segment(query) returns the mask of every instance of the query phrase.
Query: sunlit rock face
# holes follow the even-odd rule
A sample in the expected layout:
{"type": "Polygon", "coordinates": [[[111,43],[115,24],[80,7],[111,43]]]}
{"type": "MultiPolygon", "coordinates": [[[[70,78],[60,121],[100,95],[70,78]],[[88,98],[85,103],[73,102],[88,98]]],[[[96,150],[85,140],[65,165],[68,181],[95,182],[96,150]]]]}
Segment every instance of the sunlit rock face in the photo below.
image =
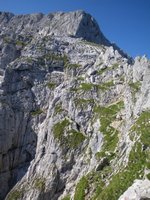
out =
{"type": "Polygon", "coordinates": [[[106,39],[93,17],[83,11],[77,11],[68,13],[58,12],[46,15],[42,14],[18,15],[1,12],[0,17],[0,185],[0,200],[71,200],[91,200],[95,199],[102,200],[142,200],[150,198],[149,182],[150,174],[149,158],[150,152],[150,89],[150,61],[144,56],[133,59],[120,50],[116,45],[112,44],[106,39]]]}

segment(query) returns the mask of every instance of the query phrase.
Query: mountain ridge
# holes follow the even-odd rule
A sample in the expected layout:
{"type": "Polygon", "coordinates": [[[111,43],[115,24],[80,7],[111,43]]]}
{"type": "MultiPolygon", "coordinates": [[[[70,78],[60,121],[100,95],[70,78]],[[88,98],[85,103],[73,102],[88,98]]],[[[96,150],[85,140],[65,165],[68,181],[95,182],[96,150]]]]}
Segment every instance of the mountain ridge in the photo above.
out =
{"type": "Polygon", "coordinates": [[[44,15],[40,14],[11,16],[12,14],[4,13],[0,14],[0,122],[0,180],[2,184],[0,190],[0,200],[50,200],[97,200],[134,200],[150,199],[150,193],[148,189],[150,184],[149,177],[150,170],[149,165],[149,154],[150,148],[149,144],[150,102],[150,62],[145,56],[137,57],[134,61],[112,45],[104,36],[91,16],[81,11],[68,13],[59,13],[44,15]]]}

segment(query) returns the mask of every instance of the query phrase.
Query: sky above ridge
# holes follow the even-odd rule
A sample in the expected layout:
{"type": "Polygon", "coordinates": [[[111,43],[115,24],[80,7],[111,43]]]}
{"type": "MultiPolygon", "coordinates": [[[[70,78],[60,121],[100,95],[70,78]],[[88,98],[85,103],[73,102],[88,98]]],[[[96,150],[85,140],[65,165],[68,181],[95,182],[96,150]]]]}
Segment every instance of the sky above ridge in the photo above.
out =
{"type": "Polygon", "coordinates": [[[115,43],[128,54],[134,57],[140,55],[140,56],[146,54],[150,59],[150,0],[0,0],[0,11],[5,11],[12,12],[16,14],[22,14],[42,12],[43,13],[48,13],[58,11],[65,11],[84,10],[92,15],[97,21],[101,29],[104,34],[110,41],[115,43]]]}

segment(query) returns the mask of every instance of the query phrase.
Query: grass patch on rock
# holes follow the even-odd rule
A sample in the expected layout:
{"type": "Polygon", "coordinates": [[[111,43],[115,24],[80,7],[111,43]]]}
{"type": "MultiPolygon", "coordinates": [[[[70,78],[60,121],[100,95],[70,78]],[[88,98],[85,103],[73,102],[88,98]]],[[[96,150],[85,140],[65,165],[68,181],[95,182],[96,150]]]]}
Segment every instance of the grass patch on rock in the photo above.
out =
{"type": "Polygon", "coordinates": [[[99,89],[103,91],[110,89],[113,85],[114,87],[114,85],[113,81],[108,81],[110,82],[101,83],[103,84],[96,85],[97,89],[99,89]]]}
{"type": "Polygon", "coordinates": [[[92,89],[94,86],[94,84],[90,83],[81,83],[80,88],[81,90],[88,91],[92,90],[92,89]]]}
{"type": "Polygon", "coordinates": [[[69,69],[75,69],[81,67],[81,65],[77,63],[68,63],[65,67],[69,69]]]}
{"type": "Polygon", "coordinates": [[[145,148],[149,147],[150,149],[150,111],[144,111],[146,112],[142,112],[140,116],[132,127],[131,129],[131,133],[134,132],[139,135],[141,136],[141,140],[142,144],[146,147],[145,148]]]}
{"type": "Polygon", "coordinates": [[[86,177],[84,176],[83,176],[78,183],[75,190],[74,200],[84,200],[85,198],[85,191],[88,187],[88,181],[86,177]]]}
{"type": "Polygon", "coordinates": [[[57,138],[60,143],[62,147],[63,146],[70,148],[76,148],[84,141],[86,137],[80,132],[73,129],[70,129],[69,131],[69,126],[71,123],[68,119],[64,119],[64,120],[55,124],[53,128],[53,133],[56,140],[57,138]]]}
{"type": "Polygon", "coordinates": [[[70,125],[70,121],[68,119],[64,119],[63,121],[56,123],[53,127],[53,129],[54,137],[60,141],[61,142],[63,142],[64,138],[64,133],[67,127],[70,125]]]}
{"type": "Polygon", "coordinates": [[[63,112],[64,110],[62,107],[62,103],[60,103],[56,105],[55,108],[55,114],[59,114],[63,112]]]}
{"type": "Polygon", "coordinates": [[[66,196],[61,200],[70,200],[70,196],[68,195],[66,196]]]}
{"type": "Polygon", "coordinates": [[[106,154],[109,155],[109,158],[112,159],[114,154],[114,151],[117,146],[118,140],[118,130],[117,130],[111,126],[111,124],[115,119],[117,114],[124,106],[123,102],[121,101],[117,103],[109,106],[108,107],[96,106],[94,109],[95,114],[99,117],[101,125],[100,127],[100,131],[103,133],[104,137],[104,142],[102,148],[102,150],[96,154],[96,157],[99,158],[106,156],[106,154]]]}
{"type": "Polygon", "coordinates": [[[115,63],[111,66],[106,66],[105,68],[101,69],[98,71],[98,75],[102,75],[103,73],[117,69],[119,66],[119,64],[117,63],[115,63]]]}
{"type": "MultiPolygon", "coordinates": [[[[120,171],[115,173],[112,170],[114,169],[110,166],[105,166],[102,170],[98,171],[94,171],[82,179],[86,180],[87,184],[81,181],[78,184],[76,190],[76,200],[78,199],[85,200],[88,195],[85,198],[85,192],[87,188],[90,192],[93,188],[93,193],[90,199],[95,200],[117,200],[133,183],[135,179],[143,179],[145,171],[146,170],[150,169],[150,143],[149,139],[150,133],[150,114],[149,110],[141,113],[140,117],[135,122],[131,129],[131,132],[135,132],[139,137],[137,141],[135,142],[129,155],[129,158],[127,166],[120,168],[120,171]],[[107,180],[110,179],[110,183],[106,184],[105,180],[109,181],[107,180]],[[83,186],[82,188],[81,183],[83,186]]],[[[116,115],[123,107],[123,102],[118,102],[118,103],[111,105],[107,107],[95,107],[95,111],[100,118],[101,122],[101,130],[104,135],[104,140],[106,134],[110,134],[114,131],[106,128],[110,126],[110,122],[115,119],[116,115]]],[[[107,146],[107,142],[112,142],[106,140],[102,148],[103,156],[105,156],[105,149],[110,152],[110,150],[114,149],[116,145],[111,147],[107,146]]],[[[150,180],[150,173],[145,176],[150,180]]]]}
{"type": "Polygon", "coordinates": [[[99,84],[87,83],[81,83],[79,88],[78,89],[78,90],[82,90],[86,92],[90,91],[94,89],[96,90],[100,90],[104,91],[110,89],[113,85],[114,87],[114,85],[113,81],[107,81],[109,82],[105,82],[98,85],[99,84]]]}
{"type": "Polygon", "coordinates": [[[81,107],[86,106],[88,105],[91,104],[93,105],[94,103],[94,99],[86,99],[76,98],[74,101],[76,106],[83,106],[81,107]]]}
{"type": "Polygon", "coordinates": [[[150,173],[146,175],[148,180],[150,180],[150,173]]]}
{"type": "Polygon", "coordinates": [[[8,195],[6,199],[9,200],[17,200],[21,198],[23,194],[23,191],[18,189],[14,189],[16,190],[12,190],[8,195]]]}
{"type": "Polygon", "coordinates": [[[50,89],[54,89],[56,86],[56,84],[51,82],[47,83],[48,88],[50,89]]]}
{"type": "Polygon", "coordinates": [[[45,188],[45,179],[43,178],[37,178],[34,183],[34,187],[38,190],[43,191],[45,188]]]}
{"type": "Polygon", "coordinates": [[[36,116],[42,114],[44,112],[40,109],[38,109],[36,110],[31,112],[32,117],[33,116],[36,116]]]}
{"type": "Polygon", "coordinates": [[[136,82],[132,83],[134,82],[130,83],[129,84],[130,88],[132,89],[134,93],[138,92],[141,87],[141,83],[142,82],[138,81],[136,82]]]}
{"type": "Polygon", "coordinates": [[[127,189],[129,187],[132,185],[135,179],[141,179],[144,173],[144,171],[146,164],[146,156],[145,152],[142,151],[142,145],[139,143],[137,143],[134,147],[130,153],[129,162],[127,167],[120,172],[113,176],[109,184],[110,185],[105,186],[102,191],[99,195],[97,199],[100,200],[115,200],[119,198],[127,189]]]}
{"type": "Polygon", "coordinates": [[[120,172],[113,176],[109,184],[110,185],[105,186],[102,191],[99,195],[97,199],[100,200],[115,200],[119,198],[124,192],[129,187],[132,185],[135,179],[141,179],[143,178],[145,169],[149,169],[150,157],[149,158],[150,152],[150,148],[149,150],[150,145],[149,138],[150,133],[150,129],[148,128],[149,124],[150,116],[150,112],[143,112],[139,118],[137,120],[134,125],[131,129],[131,133],[133,131],[140,136],[139,140],[133,146],[129,156],[129,161],[127,166],[120,171],[120,172]]]}
{"type": "Polygon", "coordinates": [[[73,129],[69,131],[69,134],[67,138],[66,137],[68,145],[70,148],[75,148],[79,146],[85,139],[86,137],[80,132],[73,129]]]}

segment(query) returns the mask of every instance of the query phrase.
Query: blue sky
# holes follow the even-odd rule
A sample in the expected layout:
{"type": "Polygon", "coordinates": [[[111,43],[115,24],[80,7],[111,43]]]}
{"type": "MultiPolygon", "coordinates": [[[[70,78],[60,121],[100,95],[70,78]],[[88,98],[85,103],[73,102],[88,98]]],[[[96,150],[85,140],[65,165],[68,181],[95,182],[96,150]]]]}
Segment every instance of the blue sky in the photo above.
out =
{"type": "Polygon", "coordinates": [[[0,11],[7,11],[12,12],[16,14],[35,13],[40,12],[47,13],[57,11],[71,11],[79,9],[84,10],[93,15],[97,21],[102,31],[107,38],[112,42],[114,42],[121,48],[130,55],[134,57],[138,55],[146,54],[150,59],[150,0],[0,0],[0,11]]]}

